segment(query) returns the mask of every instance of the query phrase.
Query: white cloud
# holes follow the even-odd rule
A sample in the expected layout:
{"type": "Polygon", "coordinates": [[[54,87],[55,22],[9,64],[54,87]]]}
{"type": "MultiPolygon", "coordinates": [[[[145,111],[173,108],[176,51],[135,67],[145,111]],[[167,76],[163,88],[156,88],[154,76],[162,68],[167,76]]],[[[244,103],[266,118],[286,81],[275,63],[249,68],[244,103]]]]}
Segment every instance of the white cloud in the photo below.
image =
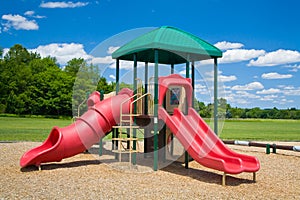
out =
{"type": "Polygon", "coordinates": [[[258,94],[272,94],[279,93],[282,91],[280,89],[274,88],[269,88],[271,89],[266,89],[259,91],[255,92],[258,94]]]}
{"type": "Polygon", "coordinates": [[[287,65],[283,66],[286,68],[290,68],[290,70],[288,70],[292,72],[296,72],[300,69],[300,65],[294,64],[296,65],[287,65]]]}
{"type": "Polygon", "coordinates": [[[194,88],[195,93],[199,93],[203,95],[205,95],[209,93],[207,86],[200,84],[195,84],[195,90],[194,88]]]}
{"type": "Polygon", "coordinates": [[[74,58],[82,58],[86,60],[92,58],[91,56],[86,53],[84,49],[82,44],[70,43],[53,43],[51,44],[38,46],[36,49],[29,50],[31,51],[39,53],[42,57],[48,57],[46,56],[54,57],[56,58],[58,63],[62,65],[64,65],[69,61],[74,58]]]}
{"type": "Polygon", "coordinates": [[[256,58],[265,54],[265,52],[264,50],[260,50],[250,49],[251,50],[245,49],[230,49],[232,50],[227,50],[227,51],[223,53],[223,57],[217,61],[221,62],[219,63],[233,63],[238,62],[247,61],[251,59],[256,58]]]}
{"type": "Polygon", "coordinates": [[[256,60],[251,60],[248,66],[273,66],[285,64],[300,62],[300,52],[296,51],[280,49],[279,50],[267,53],[267,54],[259,56],[256,60]]]}
{"type": "Polygon", "coordinates": [[[287,104],[288,103],[292,103],[295,101],[291,100],[287,100],[287,99],[283,97],[284,98],[282,98],[278,100],[273,101],[273,103],[277,103],[283,105],[287,104]]]}
{"type": "Polygon", "coordinates": [[[296,88],[292,87],[286,87],[286,89],[285,87],[283,91],[282,91],[284,95],[291,96],[300,96],[300,87],[296,88]]]}
{"type": "MultiPolygon", "coordinates": [[[[186,69],[182,69],[184,70],[179,71],[179,74],[185,77],[186,75],[186,69]]],[[[191,69],[189,72],[190,76],[192,73],[191,69]]]]}
{"type": "MultiPolygon", "coordinates": [[[[129,70],[133,70],[133,61],[128,61],[120,60],[120,61],[119,65],[120,69],[129,70]]],[[[109,68],[114,69],[116,68],[116,64],[115,60],[112,61],[114,62],[109,65],[109,68]]],[[[137,68],[140,68],[145,66],[145,64],[141,62],[138,62],[137,64],[137,68]]],[[[152,62],[151,64],[150,62],[148,66],[153,66],[152,62]]]]}
{"type": "Polygon", "coordinates": [[[231,88],[233,90],[257,90],[262,89],[265,87],[259,82],[254,82],[244,85],[236,85],[231,88]]]}
{"type": "Polygon", "coordinates": [[[111,54],[115,51],[120,48],[119,46],[115,47],[116,46],[110,46],[107,51],[108,54],[111,54]]]}
{"type": "MultiPolygon", "coordinates": [[[[222,74],[222,71],[219,70],[218,73],[218,81],[223,82],[229,82],[237,80],[237,77],[236,76],[232,75],[227,76],[222,74]]],[[[214,71],[210,71],[205,73],[206,77],[205,76],[205,81],[213,81],[214,79],[214,71]]],[[[185,75],[185,70],[183,71],[184,73],[185,75]]]]}
{"type": "Polygon", "coordinates": [[[115,76],[111,74],[112,75],[109,75],[110,78],[114,80],[117,78],[115,76]]]}
{"type": "Polygon", "coordinates": [[[104,57],[94,57],[91,59],[89,61],[94,64],[110,64],[115,62],[112,58],[111,56],[106,56],[104,57]]]}
{"type": "Polygon", "coordinates": [[[237,78],[237,77],[233,75],[228,76],[222,75],[220,75],[219,77],[218,75],[219,81],[224,82],[230,82],[238,79],[237,78]]]}
{"type": "Polygon", "coordinates": [[[88,5],[90,3],[86,2],[77,2],[75,3],[70,1],[66,2],[64,1],[60,2],[56,1],[57,2],[42,2],[40,5],[40,7],[45,8],[70,8],[83,7],[88,5]]]}
{"type": "Polygon", "coordinates": [[[276,95],[267,95],[262,97],[259,99],[262,101],[273,101],[279,97],[276,95]]]}
{"type": "Polygon", "coordinates": [[[34,16],[35,12],[33,11],[27,11],[23,14],[29,17],[38,18],[38,19],[45,18],[45,16],[35,15],[34,16]]]}
{"type": "Polygon", "coordinates": [[[270,73],[266,73],[262,74],[261,78],[262,77],[264,79],[284,79],[291,78],[294,76],[290,74],[279,74],[276,72],[272,72],[270,73]]]}
{"type": "Polygon", "coordinates": [[[24,15],[29,16],[35,15],[33,14],[36,12],[32,11],[26,11],[24,14],[24,15]]]}
{"type": "Polygon", "coordinates": [[[39,27],[35,20],[29,20],[23,16],[17,15],[7,14],[9,15],[3,15],[2,18],[4,20],[6,20],[6,23],[3,23],[4,28],[3,29],[4,31],[8,31],[10,28],[14,28],[16,30],[38,30],[39,28],[39,27]]]}
{"type": "Polygon", "coordinates": [[[242,43],[233,43],[225,41],[221,41],[223,42],[219,42],[214,45],[215,46],[221,50],[236,49],[238,49],[244,46],[242,43]]]}
{"type": "Polygon", "coordinates": [[[251,99],[259,99],[260,97],[260,96],[246,92],[247,91],[239,91],[236,93],[230,93],[228,94],[230,95],[226,96],[226,100],[227,98],[228,102],[232,103],[241,104],[245,104],[245,105],[250,103],[252,102],[248,100],[251,99]]]}
{"type": "Polygon", "coordinates": [[[295,89],[295,87],[291,85],[278,85],[278,88],[281,88],[285,90],[291,90],[295,89]]]}
{"type": "Polygon", "coordinates": [[[3,51],[3,56],[2,54],[3,57],[7,54],[10,49],[8,48],[4,48],[3,51]]]}
{"type": "Polygon", "coordinates": [[[260,96],[250,93],[246,91],[237,91],[236,93],[239,98],[244,97],[242,98],[247,98],[256,99],[260,98],[260,96]]]}

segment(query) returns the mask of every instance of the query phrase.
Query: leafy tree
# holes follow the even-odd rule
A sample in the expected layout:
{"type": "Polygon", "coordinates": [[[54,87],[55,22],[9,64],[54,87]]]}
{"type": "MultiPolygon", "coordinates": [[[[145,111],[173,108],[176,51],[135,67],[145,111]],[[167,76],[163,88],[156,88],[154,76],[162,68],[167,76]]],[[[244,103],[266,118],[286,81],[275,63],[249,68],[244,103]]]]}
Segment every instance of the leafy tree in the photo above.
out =
{"type": "MultiPolygon", "coordinates": [[[[81,115],[81,114],[87,110],[87,107],[85,103],[84,103],[87,99],[89,94],[90,94],[94,91],[99,87],[98,80],[99,82],[99,75],[100,73],[98,67],[91,64],[89,66],[83,59],[81,60],[76,60],[76,65],[80,65],[80,67],[77,72],[76,77],[73,88],[72,105],[72,110],[73,116],[81,115]]],[[[75,63],[74,61],[73,64],[75,63]]]]}
{"type": "Polygon", "coordinates": [[[115,90],[115,83],[107,83],[107,81],[105,77],[100,77],[100,78],[97,85],[97,91],[98,91],[102,90],[105,94],[108,93],[109,93],[115,90]]]}
{"type": "Polygon", "coordinates": [[[78,72],[81,67],[84,67],[85,63],[86,64],[83,58],[73,58],[72,60],[68,61],[66,67],[65,65],[64,71],[70,75],[75,78],[78,72]]]}
{"type": "Polygon", "coordinates": [[[20,45],[16,45],[12,47],[4,57],[3,61],[1,64],[0,77],[1,81],[0,86],[0,104],[5,105],[5,111],[11,113],[22,113],[27,111],[24,107],[24,101],[27,101],[28,97],[27,87],[31,80],[31,71],[27,64],[38,55],[29,53],[27,50],[20,45]]]}

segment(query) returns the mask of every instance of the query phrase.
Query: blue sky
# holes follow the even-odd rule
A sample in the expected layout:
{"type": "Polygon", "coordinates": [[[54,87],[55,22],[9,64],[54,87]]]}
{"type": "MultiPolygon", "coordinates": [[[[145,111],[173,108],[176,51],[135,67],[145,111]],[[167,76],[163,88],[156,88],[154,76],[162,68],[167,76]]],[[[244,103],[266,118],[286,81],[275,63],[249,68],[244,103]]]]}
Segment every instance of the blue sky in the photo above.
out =
{"type": "MultiPolygon", "coordinates": [[[[279,1],[279,0],[251,1],[223,0],[195,0],[175,1],[153,0],[149,1],[131,0],[124,1],[120,0],[77,1],[43,0],[0,0],[0,45],[5,51],[16,43],[21,44],[29,50],[38,52],[43,56],[54,56],[62,67],[69,60],[75,57],[81,57],[92,63],[102,63],[104,76],[110,81],[114,81],[113,64],[110,55],[112,51],[125,42],[150,29],[145,27],[158,27],[166,25],[177,27],[193,34],[220,48],[223,52],[223,58],[219,60],[220,96],[225,97],[232,106],[252,108],[258,106],[264,108],[288,108],[295,107],[300,109],[300,39],[299,12],[300,2],[296,0],[279,1]]],[[[196,63],[197,68],[196,95],[199,99],[207,103],[211,101],[211,85],[212,65],[208,61],[196,63]]],[[[123,67],[122,72],[124,77],[131,72],[128,67],[123,67]]],[[[177,66],[176,71],[184,74],[184,66],[177,66]]]]}

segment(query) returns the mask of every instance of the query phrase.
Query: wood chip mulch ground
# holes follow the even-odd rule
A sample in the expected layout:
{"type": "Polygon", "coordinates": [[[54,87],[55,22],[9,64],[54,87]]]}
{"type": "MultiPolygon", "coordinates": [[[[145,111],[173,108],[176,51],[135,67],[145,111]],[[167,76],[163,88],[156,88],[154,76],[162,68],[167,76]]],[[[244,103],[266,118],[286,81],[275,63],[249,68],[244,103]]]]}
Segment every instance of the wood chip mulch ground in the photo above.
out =
{"type": "MultiPolygon", "coordinates": [[[[277,154],[265,154],[265,149],[261,148],[237,146],[228,146],[233,150],[250,155],[256,156],[259,160],[261,164],[261,169],[257,173],[257,182],[252,182],[252,173],[244,173],[236,175],[228,175],[226,182],[226,186],[221,186],[222,172],[217,171],[206,168],[200,165],[194,161],[190,162],[190,169],[185,169],[183,165],[179,163],[174,163],[166,167],[155,172],[138,173],[118,170],[100,161],[94,153],[83,153],[70,158],[65,159],[61,162],[42,165],[42,171],[38,171],[36,167],[29,167],[22,170],[19,165],[19,159],[27,150],[40,144],[31,142],[21,142],[19,143],[0,143],[0,199],[140,199],[234,199],[300,199],[300,152],[294,152],[281,150],[277,150],[277,154]]],[[[300,146],[300,142],[292,144],[300,146]]]]}

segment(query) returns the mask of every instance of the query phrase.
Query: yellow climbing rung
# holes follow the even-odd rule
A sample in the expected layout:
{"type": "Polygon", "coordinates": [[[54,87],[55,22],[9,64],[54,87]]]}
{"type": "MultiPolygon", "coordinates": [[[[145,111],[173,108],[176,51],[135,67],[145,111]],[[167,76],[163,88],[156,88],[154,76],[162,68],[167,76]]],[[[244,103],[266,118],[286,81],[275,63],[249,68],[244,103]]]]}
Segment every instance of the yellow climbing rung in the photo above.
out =
{"type": "Polygon", "coordinates": [[[115,125],[117,126],[113,126],[113,128],[139,128],[139,126],[135,126],[125,125],[115,125]]]}
{"type": "Polygon", "coordinates": [[[112,140],[118,141],[122,141],[126,142],[127,141],[136,141],[139,139],[137,138],[112,138],[112,140]]]}

